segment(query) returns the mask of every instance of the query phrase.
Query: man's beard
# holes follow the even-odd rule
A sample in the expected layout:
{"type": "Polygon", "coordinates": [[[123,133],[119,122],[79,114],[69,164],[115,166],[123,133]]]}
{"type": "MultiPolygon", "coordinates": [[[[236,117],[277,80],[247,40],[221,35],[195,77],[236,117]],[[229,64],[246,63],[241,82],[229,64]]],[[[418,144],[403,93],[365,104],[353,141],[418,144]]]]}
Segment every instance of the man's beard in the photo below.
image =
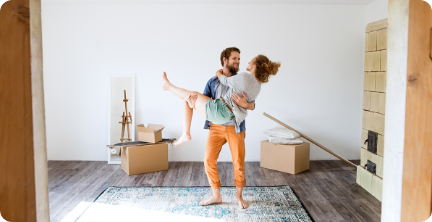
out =
{"type": "Polygon", "coordinates": [[[228,70],[232,73],[237,73],[239,69],[239,68],[234,66],[234,64],[227,64],[227,66],[228,70]]]}

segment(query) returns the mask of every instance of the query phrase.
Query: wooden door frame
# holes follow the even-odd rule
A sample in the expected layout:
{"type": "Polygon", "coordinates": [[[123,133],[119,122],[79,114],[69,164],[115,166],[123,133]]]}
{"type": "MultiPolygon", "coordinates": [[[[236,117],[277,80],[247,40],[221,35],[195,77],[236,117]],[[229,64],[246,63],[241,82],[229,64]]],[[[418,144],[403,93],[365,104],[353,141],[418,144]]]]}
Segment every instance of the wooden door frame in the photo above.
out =
{"type": "Polygon", "coordinates": [[[402,190],[401,213],[401,221],[424,221],[430,217],[432,208],[432,99],[432,62],[431,51],[432,11],[428,3],[421,0],[410,0],[409,5],[407,70],[406,104],[405,117],[405,137],[403,159],[402,190]]]}
{"type": "Polygon", "coordinates": [[[0,211],[7,221],[50,221],[49,210],[48,175],[46,141],[44,97],[43,76],[41,13],[41,0],[11,0],[6,2],[1,6],[0,17],[0,29],[4,35],[0,35],[0,42],[2,46],[0,53],[0,77],[1,81],[0,98],[3,104],[0,110],[0,115],[3,120],[0,123],[1,138],[0,143],[0,167],[3,171],[0,175],[0,211]]]}

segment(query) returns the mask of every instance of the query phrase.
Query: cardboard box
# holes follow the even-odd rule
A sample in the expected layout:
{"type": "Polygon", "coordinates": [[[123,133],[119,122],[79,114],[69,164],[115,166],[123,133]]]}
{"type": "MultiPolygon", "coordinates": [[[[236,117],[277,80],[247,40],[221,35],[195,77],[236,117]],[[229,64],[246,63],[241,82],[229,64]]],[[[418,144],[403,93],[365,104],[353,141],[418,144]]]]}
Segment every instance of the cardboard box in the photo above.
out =
{"type": "Polygon", "coordinates": [[[168,143],[159,143],[155,144],[151,144],[143,146],[129,147],[121,147],[121,169],[129,175],[133,175],[151,172],[161,171],[168,170],[168,143]]]}
{"type": "Polygon", "coordinates": [[[153,124],[148,124],[147,128],[146,126],[145,128],[144,124],[139,124],[141,125],[137,125],[138,137],[138,141],[154,143],[156,143],[162,140],[162,131],[164,128],[164,126],[163,125],[153,124]]]}
{"type": "Polygon", "coordinates": [[[301,144],[296,145],[292,145],[272,144],[267,140],[261,142],[261,159],[260,166],[264,168],[271,169],[292,174],[296,174],[304,171],[309,169],[310,157],[310,143],[305,142],[301,144]]]}

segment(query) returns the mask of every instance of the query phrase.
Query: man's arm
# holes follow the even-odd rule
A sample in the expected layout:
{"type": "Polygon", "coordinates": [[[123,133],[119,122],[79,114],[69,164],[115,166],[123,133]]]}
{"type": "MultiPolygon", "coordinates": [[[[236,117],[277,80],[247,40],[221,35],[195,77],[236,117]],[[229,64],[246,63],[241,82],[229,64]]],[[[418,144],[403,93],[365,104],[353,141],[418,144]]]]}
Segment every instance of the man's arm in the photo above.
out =
{"type": "Polygon", "coordinates": [[[247,102],[247,98],[245,94],[242,92],[243,97],[240,97],[238,94],[234,93],[233,92],[232,98],[233,102],[237,104],[239,106],[249,110],[254,110],[255,108],[255,101],[250,102],[247,102]]]}
{"type": "Polygon", "coordinates": [[[248,103],[247,107],[243,107],[246,109],[250,110],[254,110],[255,108],[255,102],[254,101],[249,103],[248,103]]]}

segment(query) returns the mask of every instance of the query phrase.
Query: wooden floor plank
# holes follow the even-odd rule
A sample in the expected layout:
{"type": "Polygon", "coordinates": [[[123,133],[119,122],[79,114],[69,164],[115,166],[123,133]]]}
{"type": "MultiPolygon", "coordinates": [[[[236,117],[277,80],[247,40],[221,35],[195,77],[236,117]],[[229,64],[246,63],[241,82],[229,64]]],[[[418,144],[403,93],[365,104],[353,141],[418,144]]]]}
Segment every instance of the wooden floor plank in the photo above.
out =
{"type": "MultiPolygon", "coordinates": [[[[261,168],[259,162],[246,162],[245,167],[246,186],[271,186],[288,185],[292,188],[315,221],[327,221],[331,222],[340,221],[380,221],[381,203],[356,183],[356,169],[338,160],[328,161],[311,161],[310,169],[301,173],[293,175],[269,169],[261,168]]],[[[203,162],[169,162],[169,170],[129,176],[121,170],[120,165],[109,165],[105,162],[89,161],[49,161],[48,165],[49,171],[50,211],[51,221],[60,221],[76,206],[82,201],[91,202],[109,186],[209,186],[203,162]]],[[[219,162],[218,167],[222,186],[234,186],[234,171],[232,162],[219,162]]],[[[353,163],[359,163],[355,159],[353,163]]],[[[208,194],[211,195],[211,189],[208,194]]]]}

